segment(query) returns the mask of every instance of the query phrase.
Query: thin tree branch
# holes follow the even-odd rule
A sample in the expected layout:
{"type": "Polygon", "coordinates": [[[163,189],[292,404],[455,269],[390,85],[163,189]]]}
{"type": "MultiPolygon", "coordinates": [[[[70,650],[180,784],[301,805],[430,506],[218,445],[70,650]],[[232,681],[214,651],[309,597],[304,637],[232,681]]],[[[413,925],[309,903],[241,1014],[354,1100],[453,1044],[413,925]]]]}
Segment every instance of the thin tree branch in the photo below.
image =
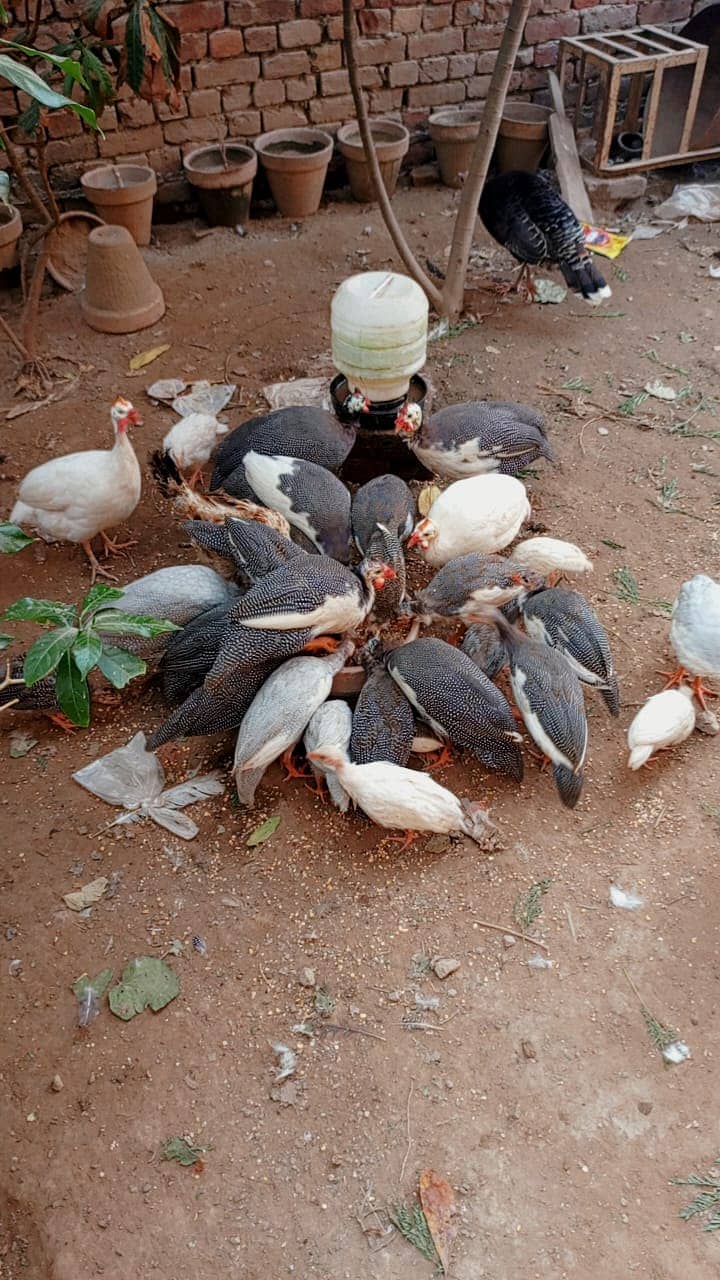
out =
{"type": "Polygon", "coordinates": [[[27,349],[2,315],[0,313],[0,328],[6,335],[12,344],[24,360],[30,359],[27,349]]]}
{"type": "Polygon", "coordinates": [[[46,196],[53,225],[58,227],[60,219],[60,212],[49,178],[47,165],[45,132],[43,126],[39,124],[34,138],[36,150],[38,171],[46,196]]]}
{"type": "Polygon", "coordinates": [[[24,192],[44,225],[49,222],[48,212],[41,198],[30,179],[24,161],[15,145],[10,138],[4,123],[0,119],[0,138],[7,154],[10,166],[24,192]]]}
{"type": "Polygon", "coordinates": [[[29,359],[34,360],[36,356],[36,337],[39,306],[48,258],[48,251],[47,244],[43,243],[40,250],[33,272],[23,315],[23,341],[28,351],[29,359]]]}
{"type": "Polygon", "coordinates": [[[432,305],[439,311],[442,307],[442,295],[421,267],[406,240],[395,215],[382,178],[370,126],[364,98],[360,84],[357,57],[357,39],[352,0],[343,0],[343,31],[349,79],[366,160],[369,166],[374,191],[384,222],[399,255],[409,274],[423,289],[432,305]]]}
{"type": "MultiPolygon", "coordinates": [[[[38,34],[40,24],[42,7],[42,0],[36,0],[34,15],[32,22],[27,32],[24,42],[29,45],[34,45],[36,39],[38,34]]],[[[26,16],[28,11],[28,6],[26,6],[26,16]]]]}

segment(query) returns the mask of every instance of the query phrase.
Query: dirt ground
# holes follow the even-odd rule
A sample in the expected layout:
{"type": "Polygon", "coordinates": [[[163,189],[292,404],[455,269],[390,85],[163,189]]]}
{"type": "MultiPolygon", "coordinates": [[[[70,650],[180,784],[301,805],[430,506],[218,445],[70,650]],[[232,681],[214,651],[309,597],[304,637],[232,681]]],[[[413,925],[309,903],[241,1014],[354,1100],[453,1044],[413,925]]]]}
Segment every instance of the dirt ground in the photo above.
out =
{"type": "MultiPolygon", "coordinates": [[[[431,1167],[452,1185],[460,1214],[451,1271],[456,1280],[586,1277],[702,1280],[718,1269],[720,1239],[677,1217],[689,1196],[669,1179],[708,1167],[718,1152],[718,820],[718,740],[698,735],[639,775],[626,771],[625,732],[639,702],[663,684],[657,670],[668,665],[666,603],[693,572],[719,570],[720,422],[720,377],[719,285],[707,272],[718,229],[696,225],[630,246],[608,271],[614,298],[602,311],[575,301],[543,308],[478,294],[479,323],[432,345],[428,364],[439,403],[480,397],[517,398],[545,408],[557,463],[530,480],[534,516],[555,534],[579,542],[596,563],[585,589],[611,634],[623,688],[619,723],[589,696],[590,748],[584,796],[574,813],[562,809],[550,780],[529,757],[521,788],[486,774],[473,761],[457,761],[438,776],[460,794],[489,800],[503,848],[488,857],[466,841],[403,851],[358,816],[343,817],[273,768],[248,815],[224,798],[194,806],[200,836],[183,846],[149,823],[105,831],[111,811],[70,781],[72,770],[160,722],[163,708],[152,690],[131,687],[118,710],[98,709],[91,730],[67,736],[41,718],[3,716],[1,981],[5,1031],[0,1052],[3,1153],[0,1276],[84,1280],[91,1277],[395,1280],[432,1275],[432,1266],[399,1235],[374,1236],[368,1210],[413,1201],[420,1172],[431,1167]],[[87,1035],[78,1032],[71,984],[80,974],[167,952],[174,939],[185,945],[173,964],[181,995],[164,1010],[123,1024],[105,1007],[87,1035]],[[540,951],[477,923],[512,925],[516,899],[544,877],[553,880],[533,930],[553,964],[540,972],[526,962],[540,951]],[[679,1031],[693,1052],[687,1064],[667,1069],[649,1039],[626,970],[652,1014],[679,1031]],[[116,892],[83,918],[63,906],[62,895],[100,874],[115,877],[116,892]],[[175,1134],[207,1149],[202,1173],[159,1160],[159,1146],[175,1134]],[[650,398],[626,416],[617,407],[657,379],[685,393],[674,405],[650,398]],[[284,1041],[298,1053],[297,1075],[278,1089],[271,1041],[284,1041]],[[325,1020],[314,1012],[315,991],[298,980],[306,966],[336,1004],[325,1020]],[[638,578],[640,603],[619,600],[614,572],[625,566],[638,578]],[[11,759],[7,734],[20,726],[39,740],[27,757],[11,759]],[[248,849],[247,834],[272,814],[283,821],[267,844],[248,849]],[[611,883],[644,897],[634,913],[609,905],[611,883]],[[443,983],[426,966],[436,955],[462,962],[443,983]],[[439,1009],[418,1014],[414,994],[439,997],[439,1009]],[[293,1030],[312,1016],[313,1038],[293,1030]],[[193,934],[206,940],[206,956],[192,949],[193,934]]],[[[240,384],[232,425],[256,409],[264,383],[329,370],[329,296],[355,269],[396,265],[376,212],[337,202],[297,229],[273,217],[254,223],[244,240],[224,230],[196,239],[199,223],[160,228],[146,258],[168,297],[168,315],[151,332],[108,338],[83,327],[73,297],[48,295],[41,314],[47,346],[82,361],[78,383],[62,401],[2,424],[2,512],[10,511],[17,477],[48,456],[109,441],[108,405],[120,391],[142,408],[146,425],[134,438],[143,461],[167,431],[171,416],[148,402],[142,388],[157,377],[232,377],[240,384]],[[172,348],[141,376],[127,376],[130,355],[166,341],[172,348]]],[[[2,603],[24,594],[78,600],[89,581],[80,551],[43,546],[3,560],[2,603]]],[[[142,540],[125,567],[129,578],[193,555],[146,470],[143,498],[130,527],[142,540]]],[[[441,261],[457,196],[436,190],[400,193],[396,203],[415,244],[441,261]]],[[[195,739],[168,760],[169,779],[227,761],[229,741],[195,739]]],[[[508,260],[493,251],[478,270],[509,270],[508,260]]],[[[1,350],[7,407],[12,365],[1,350]]]]}

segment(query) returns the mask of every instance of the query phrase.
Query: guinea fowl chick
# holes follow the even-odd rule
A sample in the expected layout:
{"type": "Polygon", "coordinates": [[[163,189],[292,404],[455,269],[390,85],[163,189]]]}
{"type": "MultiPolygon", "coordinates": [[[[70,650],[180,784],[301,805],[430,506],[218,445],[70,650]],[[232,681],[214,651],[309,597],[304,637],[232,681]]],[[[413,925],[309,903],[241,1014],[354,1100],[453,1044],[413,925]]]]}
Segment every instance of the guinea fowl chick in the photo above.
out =
{"type": "Polygon", "coordinates": [[[376,824],[386,828],[406,831],[402,847],[406,847],[421,831],[442,834],[466,834],[481,846],[486,844],[493,827],[487,811],[478,804],[459,799],[452,792],[436,783],[428,774],[412,770],[384,761],[362,764],[348,763],[340,752],[327,749],[311,753],[309,760],[335,771],[340,782],[355,804],[376,824]]]}
{"type": "Polygon", "coordinates": [[[720,677],[720,584],[705,574],[697,574],[682,586],[674,603],[670,631],[670,641],[679,665],[678,669],[671,677],[669,688],[680,681],[689,673],[692,677],[693,691],[702,708],[706,709],[705,698],[709,692],[703,683],[704,679],[720,677]]]}
{"type": "Polygon", "coordinates": [[[268,573],[303,554],[301,548],[269,526],[253,521],[227,517],[223,525],[197,520],[184,522],[183,527],[196,547],[208,553],[214,561],[220,560],[238,579],[244,586],[250,586],[268,573]]]}
{"type": "Polygon", "coordinates": [[[296,657],[280,666],[264,683],[255,696],[243,718],[238,732],[233,763],[233,772],[240,804],[253,805],[256,788],[266,769],[273,761],[282,755],[292,776],[290,755],[316,710],[328,697],[334,677],[354,650],[353,641],[343,641],[334,652],[324,657],[296,657]]]}
{"type": "MultiPolygon", "coordinates": [[[[352,729],[352,713],[347,703],[341,699],[330,699],[322,704],[313,714],[306,728],[303,741],[304,748],[307,755],[316,750],[324,748],[337,749],[347,760],[352,729]]],[[[317,782],[320,786],[324,777],[331,798],[336,807],[344,813],[348,810],[349,798],[334,771],[325,769],[318,763],[313,763],[312,767],[317,782]]]]}
{"type": "Polygon", "coordinates": [[[321,466],[294,457],[249,451],[245,456],[244,464],[247,481],[256,497],[267,506],[282,513],[291,525],[306,537],[318,551],[347,565],[350,558],[351,527],[350,522],[351,500],[349,490],[332,472],[321,466]]]}
{"type": "Polygon", "coordinates": [[[402,544],[412,532],[416,517],[416,502],[408,486],[400,477],[390,474],[384,474],[376,477],[359,488],[352,499],[351,515],[352,531],[355,543],[361,554],[366,553],[378,523],[395,534],[402,544]]]}
{"type": "Polygon", "coordinates": [[[496,471],[515,476],[542,456],[552,462],[552,453],[546,437],[544,420],[541,414],[530,407],[510,402],[472,401],[443,408],[421,425],[421,415],[411,411],[418,406],[406,406],[397,417],[395,429],[423,465],[434,474],[454,480],[496,471]]]}
{"type": "Polygon", "coordinates": [[[211,457],[217,438],[226,433],[228,428],[213,415],[205,413],[193,412],[180,419],[165,436],[163,442],[163,450],[171,455],[178,468],[182,471],[193,468],[192,473],[188,479],[189,486],[193,487],[202,481],[202,467],[211,457]]]}
{"type": "Polygon", "coordinates": [[[637,713],[628,729],[628,742],[629,752],[628,767],[634,771],[646,764],[654,752],[681,743],[693,732],[696,718],[691,690],[684,686],[678,689],[669,689],[652,696],[637,713]]]}
{"type": "Polygon", "coordinates": [[[245,478],[244,461],[246,454],[250,451],[296,457],[332,470],[338,470],[352,449],[356,434],[354,427],[342,424],[333,414],[316,406],[291,406],[256,416],[234,429],[221,444],[217,451],[210,489],[221,489],[238,498],[252,498],[252,491],[245,478]]]}
{"type": "Polygon", "coordinates": [[[574,808],[581,795],[588,734],[582,687],[565,658],[554,650],[527,637],[496,609],[478,609],[478,621],[494,621],[507,650],[513,694],[526,726],[536,744],[552,763],[554,780],[562,802],[569,808],[574,808]]]}
{"type": "Polygon", "coordinates": [[[489,680],[493,681],[508,662],[507,651],[494,624],[486,623],[477,623],[467,628],[460,648],[476,664],[489,680]]]}
{"type": "Polygon", "coordinates": [[[353,714],[349,754],[353,763],[364,764],[382,760],[403,766],[408,763],[415,734],[415,718],[413,709],[405,695],[388,674],[379,655],[379,643],[374,640],[368,643],[359,656],[368,675],[358,697],[353,714]]]}
{"type": "Polygon", "coordinates": [[[456,616],[466,622],[478,604],[490,604],[498,607],[544,585],[544,579],[532,569],[505,557],[474,552],[467,555],[456,557],[445,564],[426,587],[419,591],[408,607],[425,625],[438,618],[456,616]]]}
{"type": "Polygon", "coordinates": [[[520,171],[508,171],[486,182],[479,203],[479,214],[490,235],[524,265],[520,274],[526,276],[531,297],[535,296],[530,267],[546,264],[559,267],[569,288],[592,305],[597,305],[611,296],[611,289],[596,266],[591,253],[585,245],[582,226],[568,205],[542,174],[520,171]]]}
{"type": "Polygon", "coordinates": [[[442,740],[472,753],[489,769],[506,774],[517,781],[523,778],[523,761],[518,745],[520,740],[508,701],[468,656],[440,639],[427,637],[402,645],[386,656],[386,669],[418,714],[442,740]]]}
{"type": "Polygon", "coordinates": [[[592,563],[578,546],[570,542],[546,536],[536,536],[517,543],[512,552],[514,558],[541,574],[581,574],[594,571],[592,563]]]}
{"type": "Polygon", "coordinates": [[[588,602],[580,593],[556,587],[538,591],[520,601],[520,608],[528,635],[562,653],[581,682],[598,688],[612,716],[617,717],[621,708],[617,677],[606,631],[588,602]]]}
{"type": "Polygon", "coordinates": [[[256,521],[269,526],[288,538],[291,528],[284,516],[279,512],[260,505],[253,501],[239,500],[228,495],[202,496],[184,480],[170,455],[159,450],[154,452],[150,459],[151,469],[160,493],[172,501],[176,514],[184,519],[224,523],[228,517],[256,521]]]}
{"type": "Polygon", "coordinates": [[[453,483],[435,499],[426,517],[418,522],[408,542],[408,547],[419,547],[425,561],[432,566],[442,566],[455,557],[475,552],[490,554],[501,550],[513,540],[531,511],[524,485],[516,478],[499,474],[475,476],[453,483]]]}

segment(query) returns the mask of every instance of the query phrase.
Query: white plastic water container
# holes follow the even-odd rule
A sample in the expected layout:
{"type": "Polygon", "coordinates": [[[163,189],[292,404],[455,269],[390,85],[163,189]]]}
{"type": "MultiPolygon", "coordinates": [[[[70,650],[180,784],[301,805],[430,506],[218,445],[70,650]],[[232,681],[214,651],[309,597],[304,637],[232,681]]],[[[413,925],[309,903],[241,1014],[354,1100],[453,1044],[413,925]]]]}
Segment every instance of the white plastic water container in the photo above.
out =
{"type": "Polygon", "coordinates": [[[345,376],[351,390],[359,390],[373,403],[395,400],[406,396],[411,376],[425,366],[428,320],[428,300],[420,285],[403,274],[374,271],[354,275],[343,282],[333,297],[331,307],[332,357],[337,370],[345,376]]]}

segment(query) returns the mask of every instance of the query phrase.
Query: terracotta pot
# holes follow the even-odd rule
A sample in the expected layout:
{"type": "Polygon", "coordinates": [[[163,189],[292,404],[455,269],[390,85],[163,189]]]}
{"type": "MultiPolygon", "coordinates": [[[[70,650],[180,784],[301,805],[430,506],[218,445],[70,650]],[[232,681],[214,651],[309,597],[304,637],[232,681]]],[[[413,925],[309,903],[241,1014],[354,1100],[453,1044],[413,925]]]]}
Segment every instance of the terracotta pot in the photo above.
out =
{"type": "Polygon", "coordinates": [[[325,178],[333,149],[333,141],[330,135],[319,129],[298,127],[271,131],[256,138],[254,145],[266,173],[274,200],[280,212],[288,218],[300,218],[318,212],[325,178]]]}
{"type": "Polygon", "coordinates": [[[106,164],[85,173],[81,176],[81,183],[84,193],[105,223],[127,227],[136,243],[144,246],[150,243],[154,197],[157,189],[157,179],[154,171],[149,166],[133,164],[106,164]]]}
{"type": "MultiPolygon", "coordinates": [[[[395,121],[380,119],[369,122],[384,185],[390,197],[394,194],[402,161],[409,148],[409,132],[405,126],[395,121]]],[[[367,162],[357,122],[353,121],[343,126],[337,133],[338,148],[345,159],[352,195],[356,201],[364,203],[373,202],[375,198],[369,166],[367,162]]]]}
{"type": "Polygon", "coordinates": [[[501,120],[495,152],[498,171],[519,170],[530,172],[536,171],[548,145],[548,122],[553,109],[538,104],[519,102],[506,102],[501,120]]]}
{"type": "Polygon", "coordinates": [[[104,225],[91,232],[88,243],[87,274],[86,285],[80,296],[80,306],[84,320],[93,328],[102,332],[118,334],[131,333],[148,327],[161,318],[165,310],[165,302],[160,288],[153,280],[136,243],[127,228],[117,225],[104,225]]]}
{"type": "Polygon", "coordinates": [[[257,171],[257,156],[251,147],[238,143],[228,143],[224,145],[215,144],[198,147],[184,157],[183,165],[188,181],[196,188],[205,217],[211,225],[230,226],[244,226],[248,220],[254,179],[257,171]]]}
{"type": "Polygon", "coordinates": [[[473,151],[479,132],[482,115],[482,107],[446,108],[429,116],[429,132],[435,148],[443,185],[456,189],[462,187],[465,176],[469,170],[473,151]]]}
{"type": "Polygon", "coordinates": [[[78,292],[85,286],[89,234],[95,227],[103,225],[103,220],[91,213],[82,211],[70,211],[60,215],[59,225],[48,234],[45,242],[48,254],[47,268],[50,275],[61,287],[71,292],[78,292]]]}
{"type": "Polygon", "coordinates": [[[17,245],[23,229],[22,219],[18,210],[13,206],[0,203],[0,271],[11,269],[16,265],[18,260],[17,245]]]}

